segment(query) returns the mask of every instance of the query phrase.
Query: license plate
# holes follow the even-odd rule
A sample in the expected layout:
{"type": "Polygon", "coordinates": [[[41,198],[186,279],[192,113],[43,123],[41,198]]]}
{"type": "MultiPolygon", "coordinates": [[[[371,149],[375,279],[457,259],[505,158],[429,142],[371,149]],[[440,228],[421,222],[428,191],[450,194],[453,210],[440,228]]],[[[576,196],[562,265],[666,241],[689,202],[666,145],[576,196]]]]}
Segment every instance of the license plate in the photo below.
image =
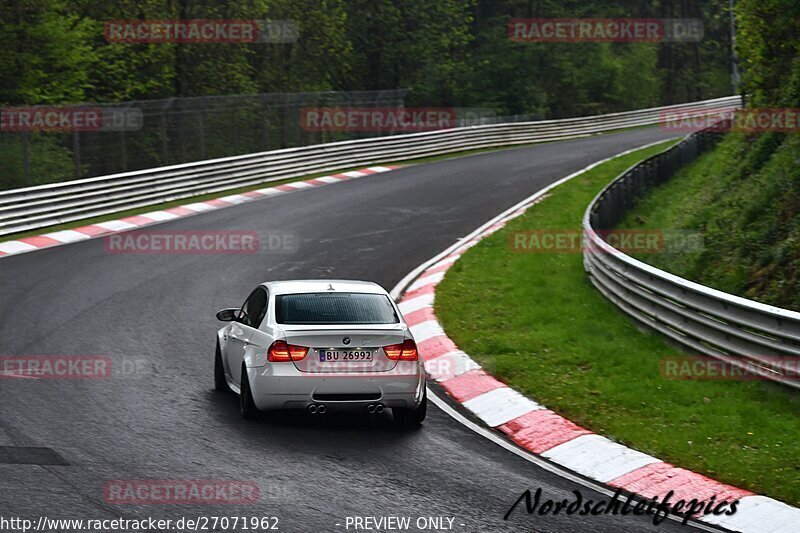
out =
{"type": "Polygon", "coordinates": [[[350,350],[337,350],[319,349],[319,358],[320,362],[348,362],[369,361],[373,361],[373,351],[356,349],[350,350]]]}

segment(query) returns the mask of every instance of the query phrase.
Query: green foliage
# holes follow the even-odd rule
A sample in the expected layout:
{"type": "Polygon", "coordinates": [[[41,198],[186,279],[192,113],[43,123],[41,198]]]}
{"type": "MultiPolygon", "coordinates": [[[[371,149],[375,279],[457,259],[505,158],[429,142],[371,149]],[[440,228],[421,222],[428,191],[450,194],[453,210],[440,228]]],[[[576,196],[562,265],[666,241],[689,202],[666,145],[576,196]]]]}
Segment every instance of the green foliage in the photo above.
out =
{"type": "Polygon", "coordinates": [[[704,238],[704,250],[689,254],[643,254],[640,259],[673,273],[721,290],[780,307],[800,310],[800,164],[800,134],[770,133],[756,136],[731,134],[712,152],[706,155],[640,201],[623,223],[625,227],[702,231],[704,238]]]}

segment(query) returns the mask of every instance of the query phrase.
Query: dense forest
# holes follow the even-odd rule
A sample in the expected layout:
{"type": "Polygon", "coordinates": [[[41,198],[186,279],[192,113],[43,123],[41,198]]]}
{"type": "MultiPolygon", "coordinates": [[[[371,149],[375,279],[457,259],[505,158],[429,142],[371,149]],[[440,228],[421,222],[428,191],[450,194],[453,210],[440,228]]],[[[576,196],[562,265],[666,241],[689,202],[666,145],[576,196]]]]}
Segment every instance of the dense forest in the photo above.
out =
{"type": "Polygon", "coordinates": [[[548,117],[571,116],[692,100],[731,94],[729,0],[638,0],[634,1],[514,0],[234,0],[227,2],[183,0],[123,0],[112,2],[93,0],[1,0],[0,5],[0,32],[5,46],[0,61],[0,105],[18,105],[139,100],[189,96],[320,91],[346,91],[411,88],[407,105],[487,107],[499,114],[538,113],[548,117]],[[514,43],[507,36],[507,24],[513,17],[568,18],[699,18],[704,22],[705,38],[698,43],[514,43]],[[107,20],[181,20],[198,19],[270,19],[295,21],[299,29],[298,41],[284,44],[135,44],[107,42],[103,27],[107,20]]]}
{"type": "MultiPolygon", "coordinates": [[[[524,115],[530,119],[581,116],[718,97],[734,93],[731,0],[591,0],[234,0],[224,3],[205,0],[0,0],[0,34],[5,48],[0,56],[0,107],[131,102],[144,111],[144,127],[134,133],[0,133],[0,157],[4,162],[0,189],[340,139],[341,135],[315,135],[299,128],[299,110],[305,105],[354,105],[475,108],[488,109],[497,116],[524,115]],[[588,18],[693,19],[702,21],[704,38],[691,42],[515,42],[508,35],[509,21],[520,18],[588,18]],[[289,21],[297,27],[296,40],[276,43],[129,43],[106,38],[108,21],[171,21],[191,19],[289,21]],[[245,97],[233,100],[231,95],[268,95],[245,97]]],[[[789,0],[735,0],[741,91],[754,103],[796,102],[800,87],[797,54],[796,2],[789,0]]]]}

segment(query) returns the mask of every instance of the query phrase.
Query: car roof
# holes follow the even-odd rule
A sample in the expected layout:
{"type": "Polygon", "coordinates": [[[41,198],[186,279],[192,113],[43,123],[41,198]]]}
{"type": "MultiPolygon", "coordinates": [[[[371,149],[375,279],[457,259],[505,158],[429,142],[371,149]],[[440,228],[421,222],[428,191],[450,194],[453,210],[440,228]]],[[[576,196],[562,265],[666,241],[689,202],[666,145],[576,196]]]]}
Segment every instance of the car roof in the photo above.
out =
{"type": "Polygon", "coordinates": [[[299,280],[275,281],[262,283],[262,285],[268,289],[271,294],[288,294],[299,293],[328,292],[332,293],[339,292],[374,293],[372,294],[386,294],[385,289],[376,283],[365,281],[334,279],[318,279],[316,280],[299,280]]]}

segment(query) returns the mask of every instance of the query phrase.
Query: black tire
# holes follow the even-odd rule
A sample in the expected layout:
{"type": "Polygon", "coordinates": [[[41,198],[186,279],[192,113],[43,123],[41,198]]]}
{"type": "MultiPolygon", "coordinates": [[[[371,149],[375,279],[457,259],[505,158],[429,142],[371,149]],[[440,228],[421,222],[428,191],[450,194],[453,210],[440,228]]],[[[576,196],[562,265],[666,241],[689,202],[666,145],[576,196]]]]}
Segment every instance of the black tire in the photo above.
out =
{"type": "Polygon", "coordinates": [[[392,409],[394,421],[397,426],[405,428],[413,428],[421,426],[426,417],[427,411],[427,393],[424,391],[422,400],[419,406],[413,409],[407,408],[394,408],[392,409]]]}
{"type": "Polygon", "coordinates": [[[255,405],[250,388],[245,365],[242,364],[240,402],[240,409],[243,419],[248,420],[256,420],[259,416],[259,411],[255,405]]]}
{"type": "Polygon", "coordinates": [[[217,392],[229,392],[230,389],[226,381],[223,363],[222,364],[221,353],[219,343],[217,343],[214,365],[214,387],[217,392]]]}

